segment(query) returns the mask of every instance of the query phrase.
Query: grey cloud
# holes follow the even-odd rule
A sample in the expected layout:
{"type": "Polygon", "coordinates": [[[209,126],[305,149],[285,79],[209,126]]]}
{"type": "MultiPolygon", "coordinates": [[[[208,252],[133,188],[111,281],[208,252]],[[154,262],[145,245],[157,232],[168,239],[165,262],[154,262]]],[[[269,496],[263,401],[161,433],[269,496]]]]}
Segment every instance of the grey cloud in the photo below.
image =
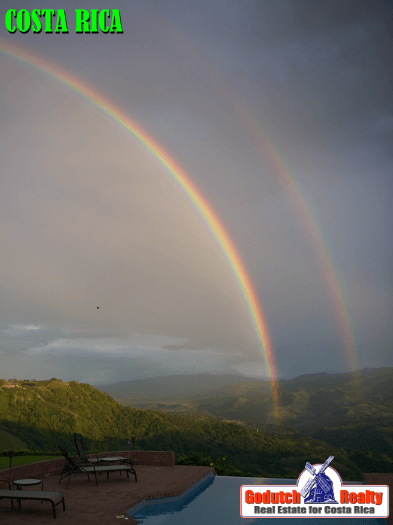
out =
{"type": "Polygon", "coordinates": [[[391,158],[392,128],[391,124],[376,134],[371,131],[377,122],[390,118],[393,110],[392,89],[393,74],[391,60],[393,50],[392,27],[392,8],[384,1],[368,2],[356,1],[338,2],[334,0],[316,3],[308,0],[297,2],[284,0],[270,3],[245,2],[244,7],[249,13],[250,26],[240,34],[230,35],[224,32],[220,37],[228,40],[228,44],[236,42],[235,52],[239,53],[238,59],[228,69],[227,76],[238,77],[237,85],[248,90],[264,126],[272,130],[281,141],[286,137],[287,145],[296,148],[307,142],[308,147],[342,150],[362,144],[384,145],[383,154],[391,158]],[[241,50],[248,60],[241,61],[241,50]]]}
{"type": "Polygon", "coordinates": [[[261,3],[252,1],[244,2],[253,16],[248,16],[251,23],[252,34],[267,42],[271,45],[279,46],[283,43],[295,40],[313,40],[316,36],[334,31],[339,32],[351,26],[361,26],[368,27],[374,24],[380,24],[383,36],[388,36],[392,28],[392,10],[390,2],[383,0],[343,0],[339,2],[335,0],[327,0],[323,2],[316,3],[311,0],[301,0],[294,2],[287,0],[276,0],[278,1],[261,3]]]}
{"type": "Polygon", "coordinates": [[[166,345],[162,347],[163,349],[170,350],[205,350],[206,348],[193,342],[187,342],[183,344],[166,345]]]}

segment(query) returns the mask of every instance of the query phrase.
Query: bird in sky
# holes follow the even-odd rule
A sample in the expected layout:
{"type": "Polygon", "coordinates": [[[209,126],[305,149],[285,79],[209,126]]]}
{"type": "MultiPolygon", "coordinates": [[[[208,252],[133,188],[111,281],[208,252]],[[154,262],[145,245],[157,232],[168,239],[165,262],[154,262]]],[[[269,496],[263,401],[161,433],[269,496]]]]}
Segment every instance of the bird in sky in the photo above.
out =
{"type": "Polygon", "coordinates": [[[96,308],[99,309],[99,307],[96,308]]]}

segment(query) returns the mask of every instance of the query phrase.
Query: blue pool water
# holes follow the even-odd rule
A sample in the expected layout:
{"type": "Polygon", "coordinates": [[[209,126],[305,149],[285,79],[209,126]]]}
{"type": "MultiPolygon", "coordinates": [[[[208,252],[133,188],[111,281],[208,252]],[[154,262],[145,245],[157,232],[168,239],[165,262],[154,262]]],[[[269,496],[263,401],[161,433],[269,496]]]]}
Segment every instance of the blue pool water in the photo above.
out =
{"type": "Polygon", "coordinates": [[[304,524],[309,525],[338,525],[343,522],[347,525],[387,525],[386,519],[359,518],[269,518],[240,518],[240,485],[295,485],[297,480],[215,476],[211,472],[211,476],[207,476],[180,496],[169,498],[162,498],[142,503],[126,512],[142,525],[217,525],[221,524],[234,525],[256,523],[263,525],[290,523],[292,525],[304,524]]]}

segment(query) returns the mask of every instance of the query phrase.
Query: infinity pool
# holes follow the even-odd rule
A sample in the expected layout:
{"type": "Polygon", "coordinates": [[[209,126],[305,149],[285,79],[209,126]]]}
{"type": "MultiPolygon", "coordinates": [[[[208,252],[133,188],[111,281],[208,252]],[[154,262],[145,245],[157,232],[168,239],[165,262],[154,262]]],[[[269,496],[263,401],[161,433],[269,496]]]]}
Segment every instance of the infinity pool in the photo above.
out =
{"type": "Polygon", "coordinates": [[[169,498],[162,498],[143,502],[129,510],[127,514],[133,517],[139,524],[150,525],[234,525],[256,523],[263,525],[290,523],[292,525],[304,524],[309,525],[338,525],[343,522],[347,525],[387,525],[386,519],[356,518],[249,518],[240,518],[240,485],[295,485],[298,480],[216,476],[211,473],[189,489],[180,496],[169,498]]]}

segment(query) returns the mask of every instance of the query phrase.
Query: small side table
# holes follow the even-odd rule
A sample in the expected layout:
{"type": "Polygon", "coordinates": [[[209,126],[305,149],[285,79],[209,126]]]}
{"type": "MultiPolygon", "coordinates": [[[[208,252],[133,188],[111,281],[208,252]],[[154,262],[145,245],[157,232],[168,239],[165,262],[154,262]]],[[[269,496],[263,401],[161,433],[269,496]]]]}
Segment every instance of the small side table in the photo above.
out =
{"type": "MultiPolygon", "coordinates": [[[[30,486],[37,485],[41,484],[41,490],[43,490],[43,482],[39,479],[19,479],[21,480],[17,480],[13,481],[13,484],[17,486],[17,490],[21,490],[23,486],[30,486]]],[[[18,498],[19,506],[20,509],[21,507],[21,499],[18,498]]],[[[43,503],[43,501],[40,502],[43,503]]]]}
{"type": "MultiPolygon", "coordinates": [[[[100,462],[101,464],[104,462],[110,464],[114,463],[115,462],[119,462],[119,464],[123,464],[123,461],[127,459],[128,458],[122,457],[103,457],[105,458],[100,458],[100,462]]],[[[121,472],[120,470],[120,474],[121,476],[121,472]]]]}
{"type": "Polygon", "coordinates": [[[41,484],[42,488],[40,489],[43,490],[43,482],[39,479],[19,479],[21,480],[17,480],[13,481],[13,484],[17,486],[17,490],[21,490],[23,486],[30,486],[37,485],[41,484]]]}

